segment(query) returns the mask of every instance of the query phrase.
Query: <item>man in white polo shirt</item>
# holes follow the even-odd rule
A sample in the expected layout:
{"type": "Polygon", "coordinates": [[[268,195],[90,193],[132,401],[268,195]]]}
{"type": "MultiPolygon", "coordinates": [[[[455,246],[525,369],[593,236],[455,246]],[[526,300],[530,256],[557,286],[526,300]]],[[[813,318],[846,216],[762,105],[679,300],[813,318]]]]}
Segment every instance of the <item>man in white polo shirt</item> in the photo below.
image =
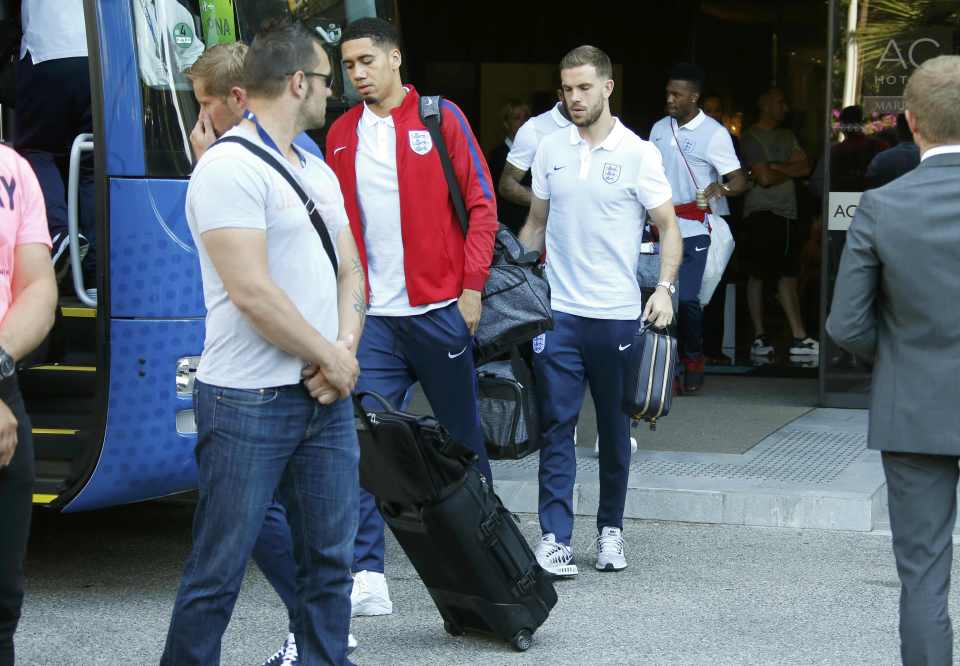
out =
{"type": "Polygon", "coordinates": [[[682,242],[659,152],[626,128],[610,114],[609,99],[614,87],[610,58],[593,46],[581,46],[566,54],[560,64],[563,96],[574,126],[543,138],[533,164],[533,200],[521,239],[528,248],[546,252],[555,328],[534,341],[534,365],[541,396],[543,444],[540,454],[540,522],[543,535],[535,550],[539,564],[552,575],[567,576],[578,574],[571,547],[576,460],[573,434],[588,382],[596,407],[599,438],[600,493],[596,569],[615,572],[626,568],[622,524],[630,461],[629,419],[621,411],[624,361],[640,316],[663,328],[674,318],[671,297],[681,257],[682,242]],[[648,214],[659,231],[662,246],[660,282],[644,308],[636,276],[642,230],[648,214]]]}
{"type": "Polygon", "coordinates": [[[740,195],[748,186],[729,134],[725,127],[705,114],[699,106],[703,83],[703,72],[697,65],[682,63],[675,66],[670,73],[666,89],[666,116],[654,125],[649,139],[659,150],[663,159],[664,169],[672,189],[676,214],[683,239],[683,259],[680,270],[678,320],[681,356],[685,367],[684,392],[695,393],[702,388],[704,373],[703,336],[703,313],[699,298],[710,242],[710,217],[729,215],[730,211],[726,197],[740,195]]]}
{"type": "Polygon", "coordinates": [[[571,121],[564,105],[560,91],[557,92],[561,99],[550,110],[527,120],[516,133],[501,176],[498,182],[498,192],[505,200],[526,208],[530,207],[532,195],[528,174],[541,141],[546,136],[571,125],[571,121]]]}

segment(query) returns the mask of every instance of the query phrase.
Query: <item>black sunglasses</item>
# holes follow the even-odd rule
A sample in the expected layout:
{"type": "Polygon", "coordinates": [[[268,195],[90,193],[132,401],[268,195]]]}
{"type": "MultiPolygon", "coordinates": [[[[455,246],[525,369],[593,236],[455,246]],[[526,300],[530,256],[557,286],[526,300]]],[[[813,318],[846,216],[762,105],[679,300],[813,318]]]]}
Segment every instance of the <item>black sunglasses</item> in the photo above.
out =
{"type": "MultiPolygon", "coordinates": [[[[317,77],[323,79],[323,83],[326,88],[330,88],[333,77],[332,72],[329,74],[325,74],[316,72],[308,71],[303,71],[304,77],[317,77]]],[[[286,74],[286,76],[293,76],[298,72],[291,72],[286,74]]]]}

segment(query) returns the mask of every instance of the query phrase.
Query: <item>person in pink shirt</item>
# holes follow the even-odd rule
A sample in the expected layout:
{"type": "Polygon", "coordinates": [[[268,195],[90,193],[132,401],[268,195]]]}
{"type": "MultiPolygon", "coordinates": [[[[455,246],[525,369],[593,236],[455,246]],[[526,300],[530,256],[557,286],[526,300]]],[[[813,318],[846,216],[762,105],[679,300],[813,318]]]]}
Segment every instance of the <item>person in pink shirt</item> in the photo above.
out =
{"type": "Polygon", "coordinates": [[[19,620],[23,594],[23,565],[31,519],[34,463],[30,424],[17,383],[16,364],[43,341],[53,324],[58,295],[50,252],[51,244],[43,196],[36,177],[29,164],[12,149],[0,145],[0,666],[12,666],[14,662],[13,636],[19,620]]]}

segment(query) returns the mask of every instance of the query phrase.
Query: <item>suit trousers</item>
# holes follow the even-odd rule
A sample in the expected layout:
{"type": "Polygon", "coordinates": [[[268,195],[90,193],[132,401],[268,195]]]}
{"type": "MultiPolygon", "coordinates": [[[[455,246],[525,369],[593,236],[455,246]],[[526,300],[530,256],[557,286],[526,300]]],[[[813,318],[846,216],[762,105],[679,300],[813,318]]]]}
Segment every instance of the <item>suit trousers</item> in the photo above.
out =
{"type": "Polygon", "coordinates": [[[960,470],[957,457],[883,451],[882,458],[888,489],[889,509],[895,559],[901,584],[900,619],[901,655],[904,666],[948,666],[952,664],[953,632],[948,610],[948,601],[953,553],[953,533],[957,508],[956,493],[960,470]]]}

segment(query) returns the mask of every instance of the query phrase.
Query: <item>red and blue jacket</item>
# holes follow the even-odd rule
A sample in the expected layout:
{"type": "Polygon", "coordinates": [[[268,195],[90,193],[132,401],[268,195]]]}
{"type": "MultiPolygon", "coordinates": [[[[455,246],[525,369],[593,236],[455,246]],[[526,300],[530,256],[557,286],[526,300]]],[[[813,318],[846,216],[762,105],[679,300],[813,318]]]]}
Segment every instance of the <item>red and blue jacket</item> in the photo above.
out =
{"type": "MultiPolygon", "coordinates": [[[[464,289],[482,290],[487,279],[498,222],[494,189],[488,167],[467,119],[459,107],[445,99],[441,103],[441,128],[464,199],[469,221],[468,233],[465,239],[450,197],[439,156],[419,115],[419,94],[410,85],[402,104],[391,112],[396,130],[396,155],[406,286],[411,306],[425,305],[459,297],[464,289]]],[[[358,144],[358,128],[364,104],[358,104],[335,121],[328,131],[326,146],[327,161],[339,179],[351,228],[366,272],[367,258],[357,192],[356,160],[358,144]]]]}

